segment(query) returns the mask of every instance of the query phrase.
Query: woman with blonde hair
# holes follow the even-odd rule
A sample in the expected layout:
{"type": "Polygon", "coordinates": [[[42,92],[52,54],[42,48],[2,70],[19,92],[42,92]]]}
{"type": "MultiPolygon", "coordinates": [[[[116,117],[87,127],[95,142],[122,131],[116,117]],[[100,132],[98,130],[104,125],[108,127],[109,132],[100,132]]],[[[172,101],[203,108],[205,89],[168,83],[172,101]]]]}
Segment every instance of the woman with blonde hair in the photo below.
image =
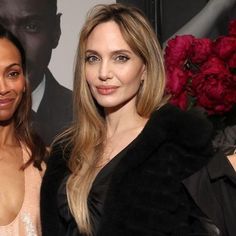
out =
{"type": "Polygon", "coordinates": [[[191,205],[181,181],[186,177],[201,167],[211,155],[210,140],[211,128],[206,121],[165,104],[167,100],[164,95],[165,83],[165,72],[162,56],[162,52],[155,34],[149,23],[141,11],[134,7],[126,6],[119,4],[97,5],[91,10],[81,31],[76,60],[74,83],[74,122],[71,128],[61,136],[54,146],[43,182],[41,194],[41,210],[43,235],[139,235],[188,235],[191,229],[189,212],[191,205]]]}

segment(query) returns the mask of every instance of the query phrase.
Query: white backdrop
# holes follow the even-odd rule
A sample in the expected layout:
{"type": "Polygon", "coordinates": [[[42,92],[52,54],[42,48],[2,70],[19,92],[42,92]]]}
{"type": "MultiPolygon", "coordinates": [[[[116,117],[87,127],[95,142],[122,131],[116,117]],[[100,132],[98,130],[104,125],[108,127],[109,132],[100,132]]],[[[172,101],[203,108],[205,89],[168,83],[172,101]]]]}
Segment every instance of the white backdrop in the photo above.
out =
{"type": "Polygon", "coordinates": [[[113,0],[83,0],[85,1],[79,0],[58,0],[58,12],[62,12],[61,21],[61,28],[62,32],[59,44],[53,51],[52,57],[50,61],[49,67],[55,77],[61,84],[70,89],[72,89],[73,83],[73,68],[74,60],[80,29],[84,21],[87,12],[90,8],[96,4],[103,3],[113,3],[117,1],[113,0]]]}

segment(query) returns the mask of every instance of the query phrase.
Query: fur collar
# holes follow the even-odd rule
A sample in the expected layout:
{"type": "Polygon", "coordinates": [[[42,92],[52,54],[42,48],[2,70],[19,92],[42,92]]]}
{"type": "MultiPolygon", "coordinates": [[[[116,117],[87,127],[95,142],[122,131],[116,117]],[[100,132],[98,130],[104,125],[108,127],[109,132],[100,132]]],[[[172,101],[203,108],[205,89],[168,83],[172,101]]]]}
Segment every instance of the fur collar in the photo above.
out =
{"type": "MultiPolygon", "coordinates": [[[[126,163],[125,166],[132,168],[137,166],[143,162],[153,151],[158,149],[158,147],[164,143],[173,143],[177,146],[179,146],[187,150],[187,152],[196,154],[204,158],[212,153],[212,147],[211,142],[212,138],[213,130],[211,123],[203,117],[199,117],[199,115],[195,113],[189,112],[184,112],[175,107],[168,104],[157,110],[153,113],[150,118],[143,130],[137,138],[136,143],[128,152],[126,156],[128,157],[122,160],[126,163]],[[133,157],[136,157],[134,162],[133,157]]],[[[190,155],[191,161],[195,162],[199,162],[199,160],[194,160],[195,156],[190,155]]],[[[119,171],[126,171],[123,168],[119,171]]]]}
{"type": "Polygon", "coordinates": [[[149,143],[150,142],[157,146],[162,142],[168,140],[187,148],[192,148],[196,150],[200,149],[206,145],[212,139],[213,129],[211,123],[203,117],[200,117],[199,114],[192,112],[186,112],[182,111],[175,107],[168,104],[153,113],[149,121],[143,131],[142,139],[149,143]]]}

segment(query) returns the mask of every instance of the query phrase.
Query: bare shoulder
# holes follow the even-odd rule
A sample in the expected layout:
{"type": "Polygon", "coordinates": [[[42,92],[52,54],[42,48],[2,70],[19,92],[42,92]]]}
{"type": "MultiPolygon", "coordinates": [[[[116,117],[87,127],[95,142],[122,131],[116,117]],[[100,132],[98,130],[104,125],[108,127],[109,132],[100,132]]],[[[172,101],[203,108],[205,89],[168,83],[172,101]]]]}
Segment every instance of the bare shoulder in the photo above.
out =
{"type": "Polygon", "coordinates": [[[227,156],[228,159],[235,171],[236,171],[236,154],[231,155],[227,156]]]}

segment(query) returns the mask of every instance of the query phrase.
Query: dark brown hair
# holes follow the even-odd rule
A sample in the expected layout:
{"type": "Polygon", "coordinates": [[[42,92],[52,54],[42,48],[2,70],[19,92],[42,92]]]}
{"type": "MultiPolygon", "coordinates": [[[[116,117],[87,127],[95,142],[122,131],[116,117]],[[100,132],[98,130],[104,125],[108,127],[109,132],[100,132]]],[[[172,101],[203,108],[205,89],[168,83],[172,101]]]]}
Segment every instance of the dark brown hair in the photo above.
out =
{"type": "MultiPolygon", "coordinates": [[[[31,92],[30,88],[29,83],[26,78],[25,92],[24,92],[20,103],[17,109],[14,114],[13,118],[15,130],[15,135],[18,140],[27,146],[30,151],[30,160],[21,168],[26,168],[29,164],[33,162],[34,166],[41,170],[42,170],[41,165],[42,160],[46,157],[47,150],[43,142],[39,136],[34,132],[30,121],[31,111],[31,92]]],[[[16,47],[20,54],[21,59],[21,63],[24,75],[27,75],[26,62],[25,52],[20,42],[11,32],[6,29],[0,24],[0,39],[5,39],[12,43],[16,47]]]]}

